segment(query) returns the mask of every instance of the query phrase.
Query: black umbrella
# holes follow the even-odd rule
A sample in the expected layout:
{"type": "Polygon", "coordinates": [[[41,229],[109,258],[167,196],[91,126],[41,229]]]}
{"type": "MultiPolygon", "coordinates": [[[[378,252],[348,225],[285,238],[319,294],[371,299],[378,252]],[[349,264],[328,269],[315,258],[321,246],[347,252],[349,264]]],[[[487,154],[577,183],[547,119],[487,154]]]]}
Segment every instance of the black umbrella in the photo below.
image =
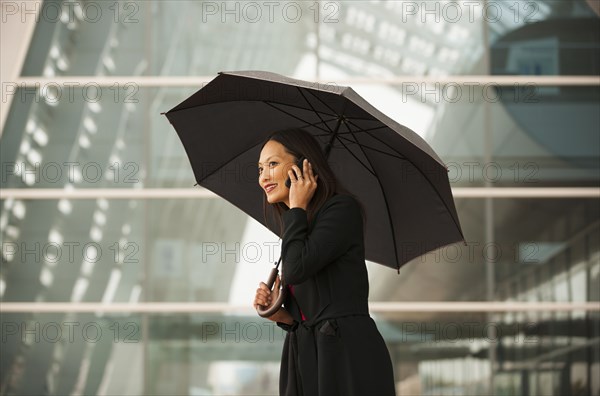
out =
{"type": "Polygon", "coordinates": [[[179,135],[191,163],[197,183],[229,201],[281,237],[275,224],[265,224],[262,207],[263,191],[258,182],[257,165],[262,141],[272,131],[294,127],[301,127],[312,133],[322,145],[334,172],[341,184],[358,198],[365,206],[367,218],[365,241],[365,259],[399,270],[401,266],[412,259],[449,244],[464,240],[449,184],[447,167],[428,144],[412,130],[397,123],[376,109],[349,87],[317,84],[263,71],[219,72],[217,77],[177,106],[164,113],[179,135]]]}

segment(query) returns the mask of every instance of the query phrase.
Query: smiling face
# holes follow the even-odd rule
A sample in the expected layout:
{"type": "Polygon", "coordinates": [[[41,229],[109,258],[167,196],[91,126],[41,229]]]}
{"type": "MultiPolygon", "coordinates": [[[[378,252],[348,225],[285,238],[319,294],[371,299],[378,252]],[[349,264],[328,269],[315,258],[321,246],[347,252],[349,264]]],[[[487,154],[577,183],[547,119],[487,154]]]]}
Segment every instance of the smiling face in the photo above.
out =
{"type": "Polygon", "coordinates": [[[259,179],[259,183],[266,195],[267,201],[271,204],[279,202],[284,202],[289,208],[289,189],[285,186],[285,182],[288,177],[288,172],[295,160],[294,156],[286,152],[284,146],[280,143],[270,139],[264,146],[261,152],[258,165],[259,179]]]}

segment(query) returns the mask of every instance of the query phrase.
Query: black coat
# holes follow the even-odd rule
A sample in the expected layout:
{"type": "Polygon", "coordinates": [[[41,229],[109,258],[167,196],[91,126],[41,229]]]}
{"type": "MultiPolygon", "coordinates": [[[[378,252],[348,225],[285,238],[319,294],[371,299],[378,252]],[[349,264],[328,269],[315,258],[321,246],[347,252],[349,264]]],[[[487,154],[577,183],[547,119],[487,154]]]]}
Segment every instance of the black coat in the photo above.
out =
{"type": "Polygon", "coordinates": [[[287,332],[284,342],[280,370],[280,395],[316,396],[333,395],[395,395],[395,385],[392,361],[385,343],[368,311],[369,285],[364,253],[363,222],[357,201],[352,196],[339,194],[330,198],[320,209],[309,227],[305,209],[292,207],[283,214],[284,230],[282,241],[282,277],[286,285],[294,285],[294,293],[288,293],[283,305],[295,320],[291,326],[277,321],[278,326],[287,332]],[[299,307],[308,320],[302,322],[299,307]]]}

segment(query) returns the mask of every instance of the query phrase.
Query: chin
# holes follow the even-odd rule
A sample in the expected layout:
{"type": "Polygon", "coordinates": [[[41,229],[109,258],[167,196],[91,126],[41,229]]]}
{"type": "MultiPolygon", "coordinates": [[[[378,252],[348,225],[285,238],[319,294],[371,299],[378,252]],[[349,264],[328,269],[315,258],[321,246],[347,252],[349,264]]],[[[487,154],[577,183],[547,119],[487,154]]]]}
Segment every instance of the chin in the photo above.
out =
{"type": "Polygon", "coordinates": [[[283,197],[276,195],[267,195],[267,201],[271,204],[275,204],[281,202],[283,202],[283,197]]]}

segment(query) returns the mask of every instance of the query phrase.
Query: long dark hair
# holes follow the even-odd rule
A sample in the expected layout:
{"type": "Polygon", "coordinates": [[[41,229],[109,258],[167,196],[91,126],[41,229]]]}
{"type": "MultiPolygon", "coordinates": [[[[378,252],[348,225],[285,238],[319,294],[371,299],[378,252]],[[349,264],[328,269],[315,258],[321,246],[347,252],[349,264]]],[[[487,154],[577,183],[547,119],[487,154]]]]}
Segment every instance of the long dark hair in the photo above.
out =
{"type": "MultiPolygon", "coordinates": [[[[317,188],[307,207],[307,219],[310,226],[315,215],[325,202],[335,194],[340,194],[349,195],[355,198],[360,207],[363,220],[363,234],[366,227],[366,216],[364,206],[357,197],[346,189],[337,179],[328,162],[324,152],[316,138],[309,132],[301,128],[290,128],[272,132],[264,141],[261,146],[261,150],[268,141],[273,140],[283,145],[285,151],[293,156],[296,162],[302,156],[306,157],[312,165],[314,173],[318,175],[317,188]]],[[[270,204],[263,193],[263,211],[266,224],[267,222],[267,217],[275,218],[278,224],[281,237],[283,234],[283,227],[282,214],[289,208],[282,202],[270,204]]]]}

